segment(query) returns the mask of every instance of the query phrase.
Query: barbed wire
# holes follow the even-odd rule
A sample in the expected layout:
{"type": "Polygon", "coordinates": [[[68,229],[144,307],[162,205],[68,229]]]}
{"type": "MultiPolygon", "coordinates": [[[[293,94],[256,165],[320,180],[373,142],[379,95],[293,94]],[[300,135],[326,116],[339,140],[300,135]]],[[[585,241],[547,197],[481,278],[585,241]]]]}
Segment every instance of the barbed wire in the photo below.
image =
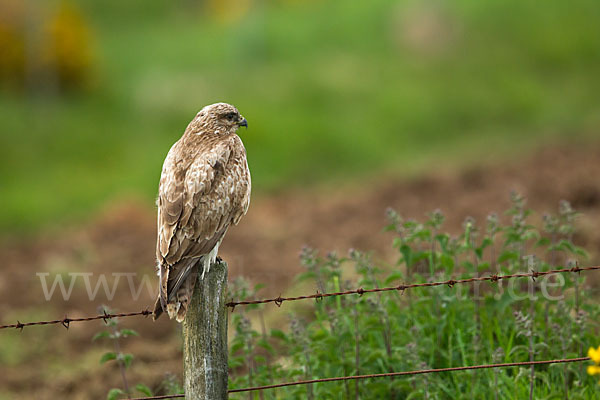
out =
{"type": "MultiPolygon", "coordinates": [[[[592,360],[590,357],[578,357],[580,358],[560,359],[504,363],[489,364],[469,366],[454,367],[396,372],[338,377],[305,380],[268,385],[245,388],[228,390],[228,393],[235,393],[271,389],[290,386],[339,381],[376,378],[416,375],[435,373],[463,371],[484,369],[542,365],[564,363],[572,363],[592,360]]],[[[175,398],[184,398],[185,394],[178,394],[174,395],[166,395],[137,398],[130,400],[151,400],[175,398]]]]}
{"type": "Polygon", "coordinates": [[[399,291],[403,293],[406,289],[425,287],[446,286],[452,288],[457,284],[461,284],[485,281],[496,282],[509,279],[531,277],[535,282],[535,278],[542,276],[570,272],[577,273],[594,270],[600,270],[600,266],[582,267],[576,266],[571,268],[556,269],[547,271],[532,271],[528,273],[521,273],[502,275],[495,274],[487,276],[443,281],[412,284],[402,284],[390,287],[367,289],[360,288],[352,290],[326,293],[320,293],[318,290],[315,294],[293,297],[280,297],[260,300],[240,301],[237,302],[233,301],[226,303],[226,307],[232,307],[232,313],[236,306],[241,305],[246,305],[261,304],[274,302],[279,308],[284,301],[293,301],[309,299],[315,299],[319,300],[326,297],[358,294],[361,296],[366,293],[393,291],[399,291]]]}
{"type": "MultiPolygon", "coordinates": [[[[349,291],[321,293],[318,290],[315,294],[293,297],[281,297],[257,300],[243,301],[232,301],[225,304],[226,306],[231,308],[233,313],[236,306],[241,305],[263,304],[273,302],[279,307],[285,301],[293,301],[309,299],[315,299],[319,300],[326,297],[339,296],[357,294],[361,296],[366,293],[393,291],[398,291],[403,292],[408,289],[423,287],[448,286],[452,288],[454,285],[485,281],[496,282],[503,280],[518,278],[532,278],[534,281],[537,277],[568,272],[577,273],[595,270],[600,270],[600,266],[581,267],[577,266],[570,268],[557,269],[546,271],[532,271],[528,273],[522,273],[503,275],[494,274],[488,276],[467,278],[454,280],[452,279],[443,281],[412,284],[401,284],[396,286],[370,289],[366,289],[360,288],[349,291]]],[[[78,318],[68,318],[66,315],[65,318],[46,321],[27,322],[23,323],[19,322],[12,324],[0,325],[0,330],[11,328],[22,329],[27,326],[60,324],[68,329],[71,322],[83,322],[103,319],[106,323],[107,319],[119,317],[148,316],[153,313],[147,308],[143,311],[124,313],[105,313],[94,316],[78,318]]]]}
{"type": "Polygon", "coordinates": [[[42,325],[62,324],[68,330],[71,322],[84,322],[103,319],[106,323],[108,319],[121,317],[144,316],[152,315],[152,312],[147,309],[136,312],[120,313],[107,313],[106,311],[102,314],[94,316],[77,318],[69,318],[66,316],[62,319],[51,320],[47,321],[28,322],[22,323],[19,321],[15,324],[0,325],[0,329],[14,328],[22,330],[25,326],[42,325]]]}

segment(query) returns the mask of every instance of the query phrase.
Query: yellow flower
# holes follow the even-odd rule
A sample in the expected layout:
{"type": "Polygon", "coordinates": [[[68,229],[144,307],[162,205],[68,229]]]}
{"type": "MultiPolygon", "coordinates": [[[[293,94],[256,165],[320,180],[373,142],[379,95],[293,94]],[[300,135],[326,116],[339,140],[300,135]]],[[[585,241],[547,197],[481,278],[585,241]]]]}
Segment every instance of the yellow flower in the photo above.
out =
{"type": "Polygon", "coordinates": [[[588,357],[597,365],[591,365],[587,367],[587,373],[590,375],[596,375],[600,374],[600,346],[597,348],[590,347],[588,351],[588,357]]]}
{"type": "Polygon", "coordinates": [[[589,375],[593,375],[600,374],[600,367],[595,365],[591,366],[588,366],[587,368],[587,372],[589,375]]]}
{"type": "Polygon", "coordinates": [[[588,357],[590,357],[596,364],[600,364],[600,345],[597,349],[593,348],[594,347],[589,348],[588,353],[588,357]]]}

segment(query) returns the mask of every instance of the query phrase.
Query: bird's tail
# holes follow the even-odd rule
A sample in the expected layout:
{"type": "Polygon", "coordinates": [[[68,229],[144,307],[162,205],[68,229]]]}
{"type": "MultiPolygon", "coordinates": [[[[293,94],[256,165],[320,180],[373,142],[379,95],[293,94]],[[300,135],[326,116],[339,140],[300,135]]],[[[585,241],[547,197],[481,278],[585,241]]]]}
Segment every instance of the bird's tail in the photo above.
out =
{"type": "MultiPolygon", "coordinates": [[[[184,320],[189,304],[191,300],[198,275],[198,264],[202,265],[202,258],[188,261],[186,265],[181,267],[176,277],[168,276],[164,275],[160,278],[166,278],[166,290],[161,289],[157,297],[154,308],[153,319],[156,320],[165,310],[171,319],[175,318],[179,323],[184,320]]],[[[165,268],[164,274],[168,274],[169,269],[165,268]]]]}
{"type": "Polygon", "coordinates": [[[173,299],[168,301],[167,306],[167,313],[171,319],[175,318],[177,322],[181,323],[184,319],[193,294],[195,285],[198,278],[196,268],[194,270],[185,280],[181,286],[177,291],[173,299]]]}

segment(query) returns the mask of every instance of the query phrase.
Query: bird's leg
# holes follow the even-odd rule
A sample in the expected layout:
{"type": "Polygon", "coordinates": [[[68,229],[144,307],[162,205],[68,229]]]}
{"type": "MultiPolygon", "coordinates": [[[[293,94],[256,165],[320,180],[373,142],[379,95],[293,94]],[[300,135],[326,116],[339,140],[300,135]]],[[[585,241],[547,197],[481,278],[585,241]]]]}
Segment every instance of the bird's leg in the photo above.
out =
{"type": "Polygon", "coordinates": [[[215,260],[216,262],[216,263],[220,264],[223,263],[223,259],[219,256],[217,256],[215,260]]]}

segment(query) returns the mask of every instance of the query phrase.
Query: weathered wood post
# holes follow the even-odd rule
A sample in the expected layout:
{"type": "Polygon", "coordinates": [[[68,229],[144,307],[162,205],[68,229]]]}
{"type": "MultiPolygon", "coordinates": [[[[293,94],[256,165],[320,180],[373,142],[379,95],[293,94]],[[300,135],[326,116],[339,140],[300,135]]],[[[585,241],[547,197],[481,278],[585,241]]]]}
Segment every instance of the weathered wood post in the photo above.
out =
{"type": "Polygon", "coordinates": [[[215,262],[202,280],[198,274],[195,290],[183,324],[184,348],[184,387],[186,400],[213,400],[228,399],[228,363],[227,334],[227,307],[225,306],[227,290],[227,264],[223,262],[215,262]]]}

